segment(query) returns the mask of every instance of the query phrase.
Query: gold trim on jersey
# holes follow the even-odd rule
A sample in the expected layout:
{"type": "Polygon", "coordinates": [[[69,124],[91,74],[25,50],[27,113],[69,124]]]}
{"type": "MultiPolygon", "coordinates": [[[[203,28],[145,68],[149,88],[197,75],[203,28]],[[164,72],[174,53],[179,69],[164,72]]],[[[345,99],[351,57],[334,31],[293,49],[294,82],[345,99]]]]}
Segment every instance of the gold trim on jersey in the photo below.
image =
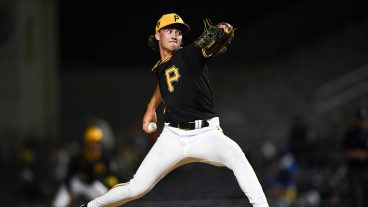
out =
{"type": "Polygon", "coordinates": [[[152,71],[161,63],[161,60],[160,60],[153,66],[152,71]]]}
{"type": "Polygon", "coordinates": [[[152,71],[157,68],[157,66],[170,60],[172,56],[169,56],[169,57],[163,60],[159,60],[154,66],[152,69],[152,71]]]}

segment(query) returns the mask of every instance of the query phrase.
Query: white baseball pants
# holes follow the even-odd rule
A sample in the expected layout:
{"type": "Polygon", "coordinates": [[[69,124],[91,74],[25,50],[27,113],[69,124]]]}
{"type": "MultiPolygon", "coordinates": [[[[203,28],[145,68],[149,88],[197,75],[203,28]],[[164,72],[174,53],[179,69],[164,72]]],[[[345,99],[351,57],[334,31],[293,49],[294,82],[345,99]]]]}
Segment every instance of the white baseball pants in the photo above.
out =
{"type": "Polygon", "coordinates": [[[128,183],[119,184],[115,186],[106,193],[88,203],[88,207],[112,207],[119,206],[135,199],[142,197],[147,193],[166,175],[174,169],[184,164],[192,162],[203,162],[218,166],[225,166],[233,171],[240,186],[240,187],[254,207],[269,207],[268,203],[262,188],[254,171],[238,144],[228,137],[224,135],[220,126],[218,117],[208,120],[209,126],[204,128],[191,130],[184,130],[172,127],[166,124],[161,134],[146,156],[133,177],[128,183]]]}

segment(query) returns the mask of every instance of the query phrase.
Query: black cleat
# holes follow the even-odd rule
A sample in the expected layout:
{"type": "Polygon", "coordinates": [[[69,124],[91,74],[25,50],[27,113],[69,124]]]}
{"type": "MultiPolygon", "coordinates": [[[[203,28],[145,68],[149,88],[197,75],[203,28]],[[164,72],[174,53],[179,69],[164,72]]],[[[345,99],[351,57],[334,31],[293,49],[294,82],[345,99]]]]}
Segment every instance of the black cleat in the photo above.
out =
{"type": "Polygon", "coordinates": [[[87,204],[83,204],[79,207],[87,207],[87,204]]]}

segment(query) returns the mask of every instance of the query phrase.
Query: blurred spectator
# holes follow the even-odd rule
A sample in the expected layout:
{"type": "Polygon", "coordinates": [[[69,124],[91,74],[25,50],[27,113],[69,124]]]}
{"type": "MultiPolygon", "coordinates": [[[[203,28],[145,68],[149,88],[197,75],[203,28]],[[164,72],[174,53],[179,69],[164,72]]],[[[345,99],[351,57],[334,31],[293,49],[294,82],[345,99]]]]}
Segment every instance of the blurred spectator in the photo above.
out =
{"type": "Polygon", "coordinates": [[[40,193],[40,188],[38,180],[39,179],[37,161],[39,158],[37,155],[37,148],[38,146],[36,142],[36,138],[32,137],[27,137],[23,145],[20,150],[18,172],[19,179],[21,188],[24,195],[27,200],[40,196],[41,192],[40,193]]]}
{"type": "Polygon", "coordinates": [[[368,112],[367,108],[360,108],[355,115],[355,122],[354,126],[348,129],[345,134],[343,138],[342,146],[343,154],[347,162],[348,168],[348,172],[349,184],[350,188],[348,192],[351,192],[351,197],[353,202],[351,206],[358,207],[368,206],[368,112]]]}
{"type": "Polygon", "coordinates": [[[102,145],[103,133],[101,129],[96,127],[88,127],[85,132],[83,149],[74,157],[69,162],[66,177],[56,193],[52,205],[56,207],[66,207],[73,203],[83,200],[91,199],[104,193],[113,186],[119,182],[116,176],[117,166],[111,158],[110,156],[106,155],[102,149],[102,145]]]}
{"type": "MultiPolygon", "coordinates": [[[[52,192],[56,183],[53,167],[54,163],[52,157],[52,152],[55,150],[52,142],[52,138],[49,139],[31,134],[25,136],[21,141],[20,147],[17,151],[17,159],[12,161],[15,165],[15,169],[8,165],[4,168],[12,179],[5,179],[4,182],[8,193],[12,195],[12,187],[16,194],[15,195],[22,198],[18,200],[13,200],[13,202],[19,202],[23,206],[22,202],[29,203],[33,203],[44,202],[48,197],[52,196],[52,192]],[[11,188],[7,182],[10,182],[11,188]]],[[[5,194],[8,199],[10,196],[5,194]]]]}
{"type": "Polygon", "coordinates": [[[103,152],[104,150],[105,152],[103,153],[108,153],[112,156],[115,152],[115,136],[112,129],[110,125],[107,121],[102,118],[92,114],[87,117],[87,126],[85,127],[97,127],[102,130],[103,136],[102,142],[101,143],[103,152]]]}
{"type": "Polygon", "coordinates": [[[271,174],[265,181],[265,186],[267,195],[271,206],[278,207],[287,207],[291,206],[295,203],[297,194],[297,184],[295,179],[298,168],[298,164],[294,156],[290,150],[288,146],[284,146],[284,148],[280,149],[278,153],[276,161],[276,165],[271,169],[271,174]]]}

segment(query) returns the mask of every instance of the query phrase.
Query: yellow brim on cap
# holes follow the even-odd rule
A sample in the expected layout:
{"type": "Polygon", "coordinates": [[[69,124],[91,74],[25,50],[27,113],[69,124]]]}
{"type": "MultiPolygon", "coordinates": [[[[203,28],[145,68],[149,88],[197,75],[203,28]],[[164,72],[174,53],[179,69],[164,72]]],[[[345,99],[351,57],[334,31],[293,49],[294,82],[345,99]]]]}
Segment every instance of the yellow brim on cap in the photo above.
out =
{"type": "Polygon", "coordinates": [[[184,33],[188,32],[190,28],[182,19],[180,16],[174,13],[169,13],[171,14],[166,14],[161,17],[158,21],[155,28],[155,32],[157,32],[161,29],[168,26],[173,25],[178,26],[181,30],[184,33]]]}

